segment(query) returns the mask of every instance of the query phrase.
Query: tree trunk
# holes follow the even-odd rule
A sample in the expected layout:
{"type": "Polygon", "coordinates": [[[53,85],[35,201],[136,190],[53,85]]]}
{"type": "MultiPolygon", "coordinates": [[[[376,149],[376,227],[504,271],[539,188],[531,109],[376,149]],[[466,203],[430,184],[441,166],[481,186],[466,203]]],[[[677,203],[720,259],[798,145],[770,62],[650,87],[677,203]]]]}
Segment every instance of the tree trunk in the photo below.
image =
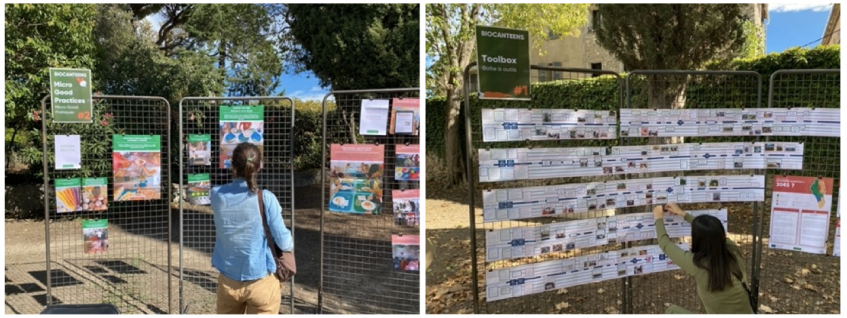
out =
{"type": "MultiPolygon", "coordinates": [[[[446,119],[445,146],[445,151],[447,175],[449,184],[458,184],[462,182],[468,182],[467,177],[465,161],[462,155],[464,146],[462,135],[464,135],[464,120],[459,116],[461,104],[463,101],[463,95],[461,92],[461,87],[452,87],[447,90],[447,107],[448,107],[446,119]]],[[[472,136],[464,136],[468,139],[472,136]]]]}
{"type": "MultiPolygon", "coordinates": [[[[648,107],[651,109],[680,109],[685,107],[685,92],[687,75],[683,75],[681,79],[679,75],[648,75],[647,96],[648,94],[648,107]]],[[[648,145],[654,145],[680,143],[684,143],[684,137],[671,137],[655,138],[649,138],[648,145]]],[[[673,172],[659,173],[659,176],[665,177],[676,176],[673,172]]],[[[648,174],[639,174],[639,178],[646,178],[648,174]]]]}
{"type": "Polygon", "coordinates": [[[17,132],[18,132],[18,128],[14,126],[13,131],[13,133],[6,152],[6,169],[8,169],[10,164],[10,158],[13,148],[14,150],[14,145],[17,132]]]}

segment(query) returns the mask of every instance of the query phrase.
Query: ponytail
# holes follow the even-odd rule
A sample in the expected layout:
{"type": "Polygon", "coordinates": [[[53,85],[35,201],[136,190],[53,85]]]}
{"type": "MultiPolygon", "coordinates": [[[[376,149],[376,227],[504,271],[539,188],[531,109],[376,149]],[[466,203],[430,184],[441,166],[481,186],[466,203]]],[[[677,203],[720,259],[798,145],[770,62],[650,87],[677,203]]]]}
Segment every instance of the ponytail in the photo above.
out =
{"type": "Polygon", "coordinates": [[[246,142],[238,145],[233,152],[232,164],[236,177],[243,177],[247,183],[249,192],[254,194],[258,191],[256,179],[256,175],[261,167],[262,159],[262,155],[257,146],[246,142]]]}

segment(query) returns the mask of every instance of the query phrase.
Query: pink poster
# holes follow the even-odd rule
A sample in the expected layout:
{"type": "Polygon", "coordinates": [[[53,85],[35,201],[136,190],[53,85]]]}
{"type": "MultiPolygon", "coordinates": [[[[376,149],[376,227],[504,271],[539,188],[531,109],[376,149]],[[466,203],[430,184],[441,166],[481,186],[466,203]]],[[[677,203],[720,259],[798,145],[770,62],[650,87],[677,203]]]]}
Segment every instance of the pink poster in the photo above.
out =
{"type": "Polygon", "coordinates": [[[334,212],[338,212],[362,214],[380,214],[383,191],[384,157],[385,145],[351,144],[331,144],[331,150],[330,179],[331,183],[329,209],[334,212]]]}
{"type": "Polygon", "coordinates": [[[408,181],[420,181],[420,146],[416,144],[417,145],[396,145],[395,180],[408,181]]]}
{"type": "Polygon", "coordinates": [[[416,227],[419,226],[420,216],[420,193],[419,189],[407,189],[405,190],[392,190],[393,208],[394,209],[395,225],[400,226],[416,227]]]}

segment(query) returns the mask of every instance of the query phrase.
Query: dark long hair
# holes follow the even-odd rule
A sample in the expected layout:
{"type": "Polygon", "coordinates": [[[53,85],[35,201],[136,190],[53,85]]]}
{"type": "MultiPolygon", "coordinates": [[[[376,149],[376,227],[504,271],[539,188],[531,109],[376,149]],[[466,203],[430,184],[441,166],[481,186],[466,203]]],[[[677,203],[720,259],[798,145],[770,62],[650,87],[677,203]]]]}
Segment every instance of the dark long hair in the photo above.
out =
{"type": "Polygon", "coordinates": [[[706,270],[709,275],[708,291],[712,292],[717,292],[722,291],[729,287],[733,286],[731,278],[734,274],[741,277],[741,270],[738,261],[727,248],[725,231],[720,220],[713,216],[707,215],[699,215],[691,222],[692,228],[691,232],[692,238],[691,252],[693,253],[693,263],[699,268],[706,270]]]}
{"type": "Polygon", "coordinates": [[[233,152],[232,161],[232,167],[234,168],[235,176],[243,178],[247,181],[248,188],[251,193],[257,193],[256,176],[261,166],[262,159],[262,155],[257,146],[246,142],[238,145],[233,152]]]}

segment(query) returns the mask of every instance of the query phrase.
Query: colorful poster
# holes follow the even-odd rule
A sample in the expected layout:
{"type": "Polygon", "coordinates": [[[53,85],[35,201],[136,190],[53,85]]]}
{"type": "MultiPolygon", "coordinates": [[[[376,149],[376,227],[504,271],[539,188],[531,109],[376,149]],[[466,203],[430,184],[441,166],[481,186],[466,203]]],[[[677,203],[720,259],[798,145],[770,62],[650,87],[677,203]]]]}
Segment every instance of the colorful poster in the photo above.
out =
{"type": "Polygon", "coordinates": [[[190,203],[194,205],[211,205],[210,196],[211,185],[209,173],[202,173],[200,174],[189,174],[188,177],[187,192],[190,203]]]}
{"type": "Polygon", "coordinates": [[[81,191],[81,180],[78,178],[72,178],[68,179],[55,179],[55,185],[57,208],[57,213],[64,213],[69,212],[82,211],[82,199],[80,191],[81,191]]]}
{"type": "Polygon", "coordinates": [[[410,181],[420,181],[420,146],[416,144],[414,145],[397,145],[396,148],[395,180],[410,181]]]}
{"type": "Polygon", "coordinates": [[[211,135],[206,134],[204,135],[195,135],[188,135],[189,165],[198,166],[211,166],[211,135]]]}
{"type": "Polygon", "coordinates": [[[419,273],[420,257],[420,240],[418,235],[392,235],[393,266],[393,270],[414,273],[419,273]]]}
{"type": "Polygon", "coordinates": [[[107,178],[84,178],[82,181],[82,210],[87,211],[107,211],[108,200],[107,196],[108,192],[107,178]]]}
{"type": "Polygon", "coordinates": [[[837,207],[837,217],[836,230],[833,248],[833,256],[840,256],[840,248],[841,250],[840,243],[840,208],[842,203],[843,195],[839,186],[839,201],[837,207]]]}
{"type": "Polygon", "coordinates": [[[108,219],[100,219],[96,220],[82,220],[84,253],[89,254],[95,254],[105,252],[108,250],[108,219]]]}
{"type": "Polygon", "coordinates": [[[789,176],[775,176],[773,186],[769,248],[793,250],[817,254],[825,254],[832,202],[833,178],[824,178],[789,176]]]}
{"type": "Polygon", "coordinates": [[[385,145],[352,144],[331,144],[330,196],[329,211],[362,214],[380,214],[382,202],[383,189],[384,157],[385,145]]]}
{"type": "Polygon", "coordinates": [[[80,135],[54,135],[55,150],[55,169],[58,170],[81,169],[81,156],[80,135]]]}
{"type": "Polygon", "coordinates": [[[359,135],[375,135],[382,136],[386,135],[386,128],[388,121],[389,100],[370,100],[366,99],[362,101],[360,120],[359,135]]]}
{"type": "Polygon", "coordinates": [[[477,52],[478,91],[480,99],[521,100],[530,100],[531,92],[530,81],[530,57],[529,50],[530,36],[527,30],[510,29],[486,26],[477,26],[475,31],[477,52]]]}
{"type": "Polygon", "coordinates": [[[161,198],[161,141],[159,135],[113,135],[113,172],[115,180],[114,185],[114,201],[155,200],[161,198]]]}
{"type": "Polygon", "coordinates": [[[91,123],[92,119],[93,105],[91,97],[92,96],[91,71],[86,69],[49,68],[50,82],[51,106],[53,114],[53,122],[60,123],[91,123]]]}
{"type": "Polygon", "coordinates": [[[420,127],[420,100],[416,98],[405,98],[401,99],[393,99],[392,102],[393,107],[391,115],[390,130],[391,134],[402,135],[419,135],[420,127]]]}
{"type": "Polygon", "coordinates": [[[392,190],[393,210],[394,208],[395,225],[400,226],[416,227],[419,226],[420,216],[420,193],[419,189],[407,189],[405,190],[392,190]]]}
{"type": "Polygon", "coordinates": [[[221,143],[219,168],[223,169],[227,169],[231,168],[231,161],[234,150],[238,144],[246,142],[256,145],[263,154],[264,128],[264,106],[259,105],[255,106],[220,106],[220,137],[221,143]]]}

